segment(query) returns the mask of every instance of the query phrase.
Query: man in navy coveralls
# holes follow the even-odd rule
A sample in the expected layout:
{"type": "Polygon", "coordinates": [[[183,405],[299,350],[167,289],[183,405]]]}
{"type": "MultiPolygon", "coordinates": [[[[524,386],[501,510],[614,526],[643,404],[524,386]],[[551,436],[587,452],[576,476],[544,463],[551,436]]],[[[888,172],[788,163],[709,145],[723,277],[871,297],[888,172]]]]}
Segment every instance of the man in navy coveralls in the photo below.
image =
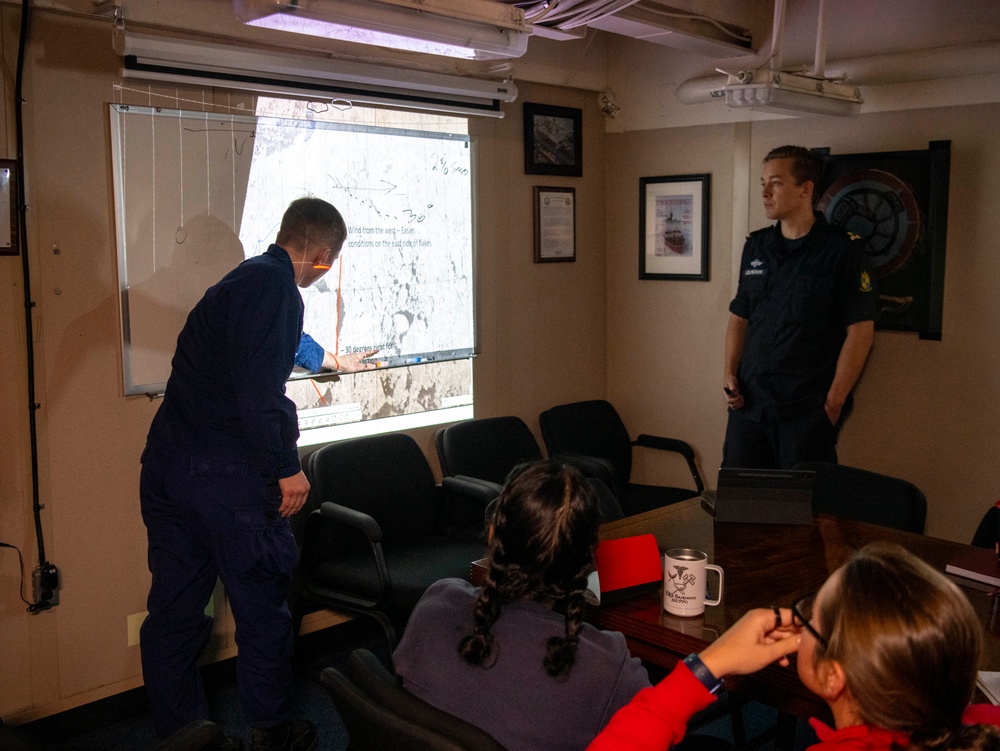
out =
{"type": "Polygon", "coordinates": [[[814,192],[822,171],[821,159],[803,147],[785,146],[772,150],[764,159],[761,181],[765,214],[778,224],[751,233],[744,247],[737,293],[731,304],[726,336],[724,386],[729,413],[722,463],[723,467],[790,468],[801,461],[837,462],[836,442],[839,425],[851,409],[853,390],[873,343],[876,300],[873,277],[857,237],[831,225],[813,209],[814,192]]]}
{"type": "Polygon", "coordinates": [[[253,749],[310,749],[316,742],[316,730],[307,720],[292,720],[292,624],[286,598],[298,553],[287,519],[302,508],[310,487],[300,467],[296,444],[299,433],[294,405],[284,394],[303,326],[303,303],[298,289],[318,281],[338,256],[346,236],[346,225],[336,207],[312,197],[295,200],[285,212],[276,240],[263,254],[246,260],[205,292],[180,333],[164,398],[151,426],[142,460],[140,488],[142,514],[148,537],[148,562],[152,576],[147,616],[140,633],[143,674],[158,734],[165,737],[189,722],[209,716],[205,693],[195,664],[211,633],[213,620],[204,613],[218,577],[222,580],[236,625],[238,685],[245,718],[252,729],[253,749]]]}

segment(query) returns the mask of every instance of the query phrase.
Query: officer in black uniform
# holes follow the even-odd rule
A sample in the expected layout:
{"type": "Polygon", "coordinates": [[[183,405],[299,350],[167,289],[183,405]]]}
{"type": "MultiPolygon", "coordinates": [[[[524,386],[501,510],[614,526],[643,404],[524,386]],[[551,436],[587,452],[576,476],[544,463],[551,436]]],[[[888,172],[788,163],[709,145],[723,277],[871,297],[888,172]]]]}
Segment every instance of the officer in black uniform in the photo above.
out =
{"type": "Polygon", "coordinates": [[[761,180],[765,215],[779,223],[750,234],[744,247],[737,294],[731,303],[726,338],[724,389],[730,411],[723,453],[723,467],[790,468],[802,460],[837,462],[836,433],[852,407],[852,392],[873,343],[876,296],[872,274],[858,239],[828,224],[823,216],[813,210],[814,190],[823,169],[819,158],[803,147],[785,146],[773,150],[765,157],[761,180]]]}

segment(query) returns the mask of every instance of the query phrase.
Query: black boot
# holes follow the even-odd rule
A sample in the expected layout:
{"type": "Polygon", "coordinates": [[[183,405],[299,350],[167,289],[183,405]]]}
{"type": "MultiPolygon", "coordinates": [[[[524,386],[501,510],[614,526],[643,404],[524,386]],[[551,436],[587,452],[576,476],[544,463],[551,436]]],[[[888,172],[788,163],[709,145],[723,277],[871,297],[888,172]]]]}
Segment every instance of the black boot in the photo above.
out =
{"type": "Polygon", "coordinates": [[[254,728],[252,732],[251,751],[311,751],[315,748],[318,736],[315,726],[307,720],[294,720],[269,728],[254,728]]]}

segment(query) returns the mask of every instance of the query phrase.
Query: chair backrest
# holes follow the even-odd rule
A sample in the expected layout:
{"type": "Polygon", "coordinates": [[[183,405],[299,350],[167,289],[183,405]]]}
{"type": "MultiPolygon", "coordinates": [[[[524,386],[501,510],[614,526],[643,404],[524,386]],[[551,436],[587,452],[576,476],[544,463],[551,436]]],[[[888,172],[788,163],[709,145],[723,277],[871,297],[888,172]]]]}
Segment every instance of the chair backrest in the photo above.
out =
{"type": "Polygon", "coordinates": [[[911,532],[924,533],[927,503],[924,494],[913,484],[905,480],[857,468],[821,462],[800,462],[794,469],[814,470],[813,512],[848,518],[911,532]]]}
{"type": "Polygon", "coordinates": [[[971,543],[973,546],[993,549],[1000,539],[1000,511],[995,504],[987,510],[980,522],[973,536],[971,543]]]}
{"type": "Polygon", "coordinates": [[[310,481],[312,485],[310,506],[314,495],[319,502],[330,501],[371,515],[380,526],[384,542],[389,543],[412,539],[431,532],[438,527],[443,509],[432,471],[422,451],[414,439],[406,434],[392,433],[348,440],[326,445],[311,455],[309,466],[310,481]]]}
{"type": "Polygon", "coordinates": [[[333,668],[326,668],[321,674],[321,682],[328,691],[350,735],[350,750],[355,751],[381,751],[385,749],[443,751],[504,751],[503,747],[484,731],[450,714],[438,709],[409,693],[395,676],[368,650],[358,649],[348,659],[348,677],[333,668]]]}
{"type": "Polygon", "coordinates": [[[464,421],[439,430],[436,435],[436,446],[443,476],[463,475],[486,480],[502,485],[510,471],[520,463],[542,458],[541,450],[530,429],[518,416],[503,416],[464,421]]]}
{"type": "Polygon", "coordinates": [[[628,431],[614,407],[606,400],[591,400],[555,406],[541,413],[539,420],[541,431],[549,454],[573,453],[599,457],[611,462],[615,469],[617,481],[628,482],[631,474],[632,458],[632,446],[628,431]]]}
{"type": "Polygon", "coordinates": [[[624,518],[624,513],[620,503],[606,484],[599,479],[595,478],[586,478],[596,499],[600,512],[601,518],[601,522],[605,523],[624,518]]]}

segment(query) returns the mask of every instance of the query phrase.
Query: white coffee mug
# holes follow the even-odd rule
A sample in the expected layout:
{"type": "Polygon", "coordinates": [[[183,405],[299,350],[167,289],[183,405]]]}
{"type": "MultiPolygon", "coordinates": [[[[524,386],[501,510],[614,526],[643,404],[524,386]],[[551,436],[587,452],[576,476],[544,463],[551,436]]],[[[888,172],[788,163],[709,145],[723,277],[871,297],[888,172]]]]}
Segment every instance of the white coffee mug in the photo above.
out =
{"type": "Polygon", "coordinates": [[[719,605],[722,597],[724,576],[722,568],[707,563],[707,553],[698,550],[683,548],[676,548],[665,551],[664,564],[663,608],[669,613],[680,616],[696,616],[703,613],[706,605],[719,605]],[[717,572],[719,579],[718,595],[716,600],[707,600],[706,595],[706,572],[709,570],[717,572]]]}

